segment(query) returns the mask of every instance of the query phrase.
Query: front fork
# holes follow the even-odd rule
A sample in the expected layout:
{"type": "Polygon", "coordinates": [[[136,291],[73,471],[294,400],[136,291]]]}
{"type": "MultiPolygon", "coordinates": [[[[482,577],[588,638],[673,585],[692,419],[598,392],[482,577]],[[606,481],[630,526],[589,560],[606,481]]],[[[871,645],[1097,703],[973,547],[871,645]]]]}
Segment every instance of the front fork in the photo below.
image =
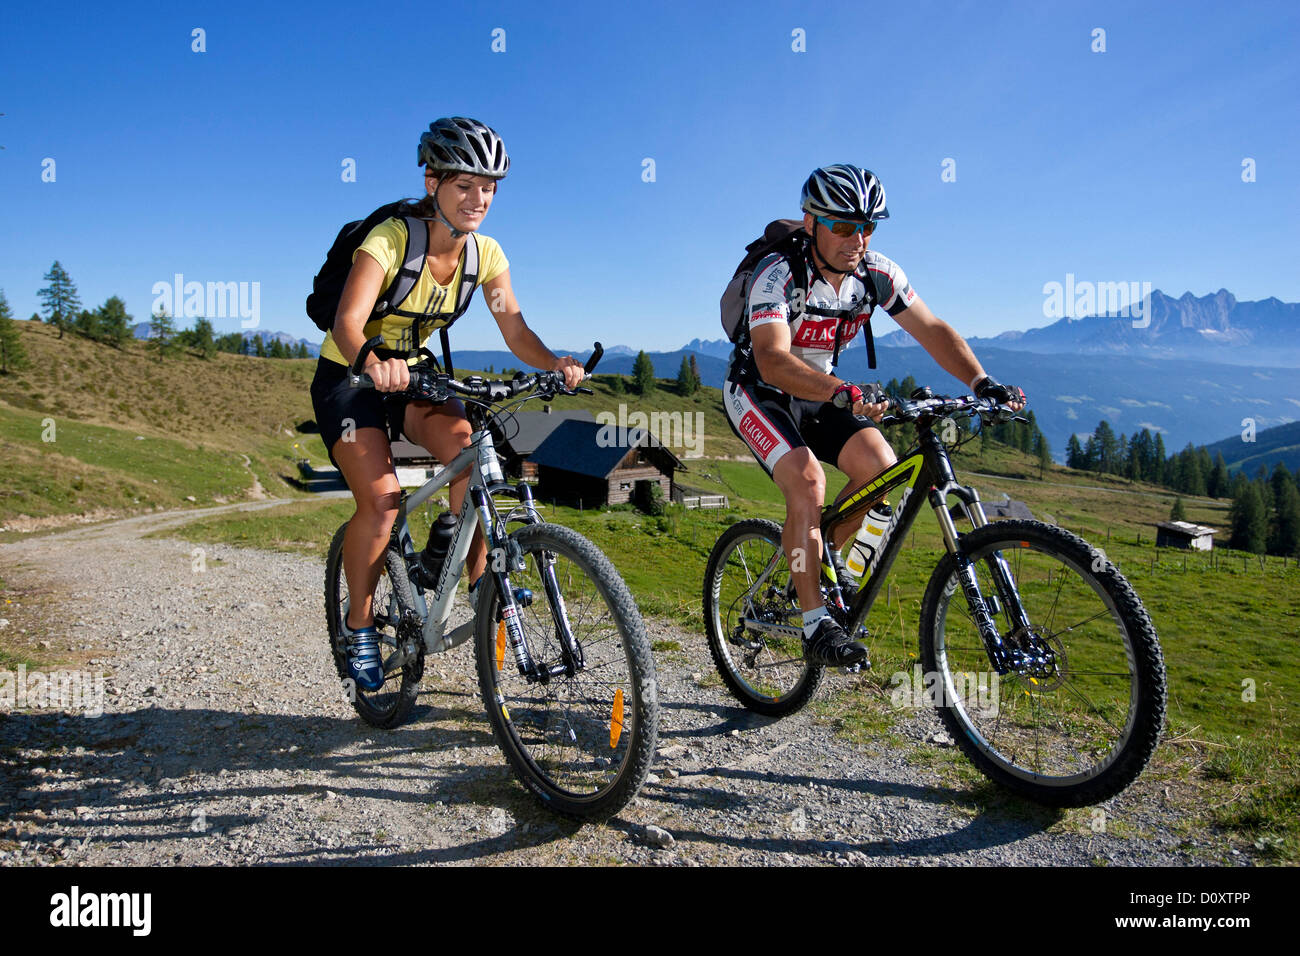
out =
{"type": "Polygon", "coordinates": [[[991,664],[999,675],[1026,670],[1037,673],[1049,672],[1054,663],[1052,651],[1036,638],[1021,601],[1009,565],[1000,551],[983,558],[997,593],[985,596],[980,589],[975,562],[970,559],[962,545],[946,503],[949,493],[956,497],[974,529],[988,525],[976,489],[951,484],[930,490],[930,499],[948,549],[957,564],[957,577],[973,620],[978,628],[991,664]],[[1004,638],[998,629],[996,618],[1005,609],[1008,619],[1013,623],[1011,634],[1004,638]]]}
{"type": "MultiPolygon", "coordinates": [[[[488,492],[482,488],[473,488],[470,494],[489,548],[487,571],[499,596],[501,621],[519,673],[531,682],[547,683],[553,678],[574,675],[584,667],[583,652],[569,625],[566,608],[555,577],[553,556],[543,551],[538,555],[539,573],[561,647],[561,661],[548,665],[539,665],[532,657],[521,621],[520,610],[509,575],[511,571],[524,571],[526,566],[522,550],[501,522],[488,492]]],[[[525,521],[529,524],[541,523],[542,519],[535,508],[530,487],[522,483],[517,487],[517,495],[525,512],[525,521]]],[[[479,600],[487,600],[481,594],[479,600]]]]}

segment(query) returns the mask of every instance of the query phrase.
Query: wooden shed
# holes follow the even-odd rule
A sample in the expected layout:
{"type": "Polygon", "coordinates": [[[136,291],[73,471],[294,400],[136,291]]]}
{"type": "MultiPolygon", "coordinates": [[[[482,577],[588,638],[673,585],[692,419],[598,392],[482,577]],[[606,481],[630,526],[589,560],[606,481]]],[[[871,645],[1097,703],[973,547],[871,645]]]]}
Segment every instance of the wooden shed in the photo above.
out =
{"type": "Polygon", "coordinates": [[[1157,522],[1156,546],[1208,551],[1213,549],[1213,537],[1217,529],[1198,525],[1183,521],[1157,522]]]}
{"type": "Polygon", "coordinates": [[[673,500],[674,474],[685,466],[652,434],[642,429],[620,430],[621,443],[601,443],[602,427],[596,422],[570,419],[557,426],[529,458],[538,470],[538,496],[541,500],[580,501],[584,507],[640,501],[653,483],[658,485],[665,501],[673,500]]]}
{"type": "Polygon", "coordinates": [[[521,478],[531,481],[537,478],[537,466],[530,458],[542,444],[561,423],[568,420],[596,421],[591,412],[584,409],[553,411],[547,405],[545,411],[524,411],[497,418],[493,423],[493,438],[506,474],[513,478],[521,478]]]}

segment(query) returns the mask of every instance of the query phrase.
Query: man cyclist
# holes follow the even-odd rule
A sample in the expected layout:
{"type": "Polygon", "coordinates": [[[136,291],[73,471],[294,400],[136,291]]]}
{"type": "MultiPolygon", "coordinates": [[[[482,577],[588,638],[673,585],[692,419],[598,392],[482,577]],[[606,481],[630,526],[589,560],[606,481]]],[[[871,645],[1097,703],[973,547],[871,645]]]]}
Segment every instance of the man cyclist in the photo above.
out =
{"type": "MultiPolygon", "coordinates": [[[[803,615],[805,658],[826,666],[851,666],[866,661],[867,647],[847,634],[825,608],[818,584],[822,543],[818,516],[824,500],[825,475],[818,459],[835,465],[848,476],[847,489],[865,482],[898,460],[877,425],[887,405],[865,402],[861,389],[831,374],[839,347],[851,341],[877,303],[945,369],[980,396],[1023,408],[1024,396],[1020,389],[999,384],[986,374],[962,336],[928,309],[897,264],[868,247],[877,222],[888,217],[884,187],[872,172],[843,163],[816,169],[803,185],[801,201],[806,238],[799,233],[795,253],[772,252],[755,266],[724,389],[724,403],[730,423],[783,493],[787,508],[782,540],[803,615]],[[841,313],[830,318],[804,311],[804,305],[841,313]]],[[[856,530],[847,523],[835,529],[834,551],[842,547],[856,530]]]]}

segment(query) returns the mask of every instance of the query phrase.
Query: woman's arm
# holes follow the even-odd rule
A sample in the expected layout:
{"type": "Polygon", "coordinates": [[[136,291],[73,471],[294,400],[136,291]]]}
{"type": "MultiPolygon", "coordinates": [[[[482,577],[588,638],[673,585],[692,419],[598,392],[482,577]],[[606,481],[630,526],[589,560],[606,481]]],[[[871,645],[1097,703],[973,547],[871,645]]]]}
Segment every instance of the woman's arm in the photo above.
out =
{"type": "Polygon", "coordinates": [[[574,388],[581,382],[584,374],[582,365],[571,356],[556,357],[525,322],[513,292],[508,268],[496,277],[482,284],[483,295],[511,352],[522,361],[538,369],[561,371],[569,388],[574,388]]]}
{"type": "MultiPolygon", "coordinates": [[[[369,254],[363,250],[356,257],[344,286],[332,330],[332,334],[337,347],[350,366],[366,341],[364,331],[366,321],[373,311],[385,278],[385,269],[369,254]]],[[[374,380],[377,390],[385,392],[404,390],[409,383],[409,369],[406,363],[399,359],[380,360],[373,352],[366,358],[365,371],[374,380]]]]}

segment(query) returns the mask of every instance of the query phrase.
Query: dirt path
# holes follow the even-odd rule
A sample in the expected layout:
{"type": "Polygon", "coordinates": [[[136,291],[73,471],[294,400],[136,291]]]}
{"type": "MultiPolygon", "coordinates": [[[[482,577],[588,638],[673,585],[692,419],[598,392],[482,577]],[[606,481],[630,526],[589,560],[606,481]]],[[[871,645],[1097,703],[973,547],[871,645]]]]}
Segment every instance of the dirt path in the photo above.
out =
{"type": "MultiPolygon", "coordinates": [[[[837,734],[834,724],[858,678],[829,678],[807,710],[776,723],[738,708],[717,684],[702,636],[652,621],[662,706],[660,753],[651,782],[619,817],[601,826],[579,826],[547,815],[512,778],[486,724],[468,645],[430,660],[416,711],[406,726],[385,733],[365,726],[342,699],[325,644],[320,563],[299,557],[212,544],[198,562],[193,543],[142,536],[204,515],[277,506],[274,499],[191,511],[145,515],[0,546],[0,574],[11,589],[41,588],[44,635],[52,653],[107,676],[103,716],[35,709],[0,716],[0,864],[468,863],[472,864],[603,863],[828,865],[940,864],[1208,864],[1249,862],[1252,849],[1190,822],[1198,796],[1177,767],[1155,768],[1125,794],[1101,807],[1058,814],[1003,796],[935,736],[939,724],[929,712],[904,712],[861,746],[837,734]],[[672,834],[671,846],[653,846],[645,829],[652,824],[672,834]]],[[[34,607],[15,607],[6,640],[20,647],[34,607]]]]}

